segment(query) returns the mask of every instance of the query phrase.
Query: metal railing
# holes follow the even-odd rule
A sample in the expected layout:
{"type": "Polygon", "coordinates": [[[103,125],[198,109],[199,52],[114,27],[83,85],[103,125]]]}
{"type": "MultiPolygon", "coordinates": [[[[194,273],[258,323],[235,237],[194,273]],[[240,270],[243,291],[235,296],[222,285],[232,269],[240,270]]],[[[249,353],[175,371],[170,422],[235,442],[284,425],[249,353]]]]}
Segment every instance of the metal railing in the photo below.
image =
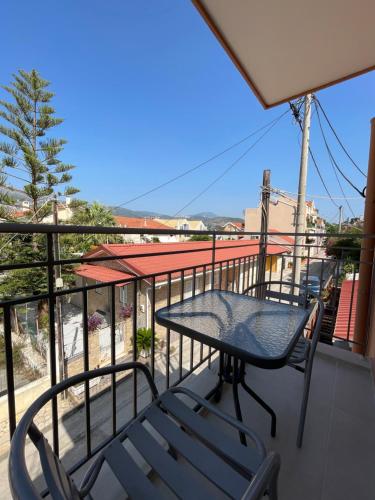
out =
{"type": "MultiPolygon", "coordinates": [[[[180,383],[204,364],[210,365],[214,350],[167,329],[162,335],[155,321],[155,309],[212,288],[229,290],[239,293],[258,281],[291,280],[294,245],[282,240],[283,236],[295,236],[288,233],[268,234],[265,251],[259,252],[259,233],[212,231],[189,231],[116,228],[10,224],[0,224],[0,235],[31,235],[30,243],[38,235],[42,256],[40,260],[27,262],[2,262],[0,266],[1,283],[13,272],[27,272],[38,269],[45,271],[45,280],[35,293],[17,293],[10,297],[0,297],[0,307],[5,360],[2,369],[6,376],[9,434],[13,434],[19,414],[16,399],[16,364],[19,354],[15,339],[21,337],[16,330],[17,308],[28,306],[35,311],[43,301],[48,324],[45,328],[48,358],[49,386],[55,385],[59,379],[70,375],[72,360],[81,359],[81,370],[88,371],[94,355],[90,325],[90,304],[99,297],[92,297],[93,293],[107,289],[100,299],[106,314],[105,340],[106,363],[115,364],[126,359],[136,361],[140,355],[137,343],[140,326],[149,330],[150,352],[147,360],[153,378],[166,388],[180,383]],[[208,236],[210,240],[169,250],[167,243],[147,248],[147,252],[141,250],[143,244],[136,245],[141,251],[131,252],[126,245],[123,254],[92,256],[55,255],[55,239],[68,235],[107,235],[109,240],[120,235],[145,234],[156,236],[175,235],[184,238],[195,235],[208,236]],[[79,281],[80,277],[66,288],[56,288],[56,268],[60,266],[75,276],[73,266],[80,264],[99,264],[118,269],[118,263],[125,259],[129,267],[125,272],[131,277],[102,282],[79,281]],[[56,308],[56,302],[68,306],[73,296],[81,321],[74,326],[80,339],[80,347],[75,349],[75,356],[66,356],[67,346],[64,342],[64,312],[56,308]],[[182,261],[176,268],[170,265],[157,272],[145,273],[136,272],[131,264],[133,259],[176,257],[180,255],[197,255],[194,265],[182,261]],[[123,331],[119,335],[119,303],[116,291],[118,286],[127,286],[130,290],[127,300],[131,308],[131,316],[123,320],[123,331]],[[119,352],[119,345],[127,339],[129,345],[119,352]],[[240,249],[240,255],[231,255],[232,249],[240,249]],[[224,243],[221,238],[235,238],[224,243]],[[146,306],[146,315],[139,313],[146,306]],[[263,268],[264,276],[258,275],[263,268]]],[[[331,331],[326,331],[322,339],[329,343],[335,340],[334,325],[339,299],[341,281],[349,265],[353,271],[353,285],[350,303],[350,312],[354,309],[354,288],[360,263],[359,258],[348,257],[351,247],[337,247],[335,257],[325,255],[326,234],[314,234],[317,244],[304,244],[304,278],[319,276],[320,292],[324,297],[328,316],[332,317],[331,331]]],[[[86,382],[84,388],[76,390],[75,394],[82,394],[82,398],[75,399],[76,407],[84,410],[85,432],[85,456],[71,467],[72,472],[93,456],[108,440],[94,447],[92,441],[91,409],[93,398],[105,391],[111,395],[111,437],[120,431],[117,419],[117,388],[119,381],[113,375],[109,380],[101,381],[94,391],[86,382]]],[[[52,400],[52,439],[55,452],[59,455],[59,399],[52,400]]],[[[131,376],[132,416],[138,415],[140,388],[136,373],[131,376]]],[[[350,335],[350,318],[346,340],[350,345],[354,342],[350,335]]],[[[95,360],[101,351],[99,337],[95,360]]],[[[345,235],[357,240],[361,235],[345,235]]],[[[331,235],[337,239],[341,235],[331,235]]]]}

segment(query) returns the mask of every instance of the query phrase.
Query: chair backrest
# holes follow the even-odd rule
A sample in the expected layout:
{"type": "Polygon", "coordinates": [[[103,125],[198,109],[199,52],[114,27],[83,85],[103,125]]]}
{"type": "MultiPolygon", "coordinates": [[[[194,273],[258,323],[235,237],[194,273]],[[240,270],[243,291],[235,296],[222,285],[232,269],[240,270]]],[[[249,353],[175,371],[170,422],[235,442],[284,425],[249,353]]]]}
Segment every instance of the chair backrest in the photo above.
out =
{"type": "Polygon", "coordinates": [[[314,319],[313,331],[311,335],[311,346],[310,351],[312,356],[314,355],[320,336],[320,331],[324,313],[324,304],[320,297],[315,293],[308,291],[308,296],[306,289],[300,285],[289,282],[277,281],[269,281],[271,282],[258,283],[249,287],[244,290],[243,294],[250,294],[266,299],[273,299],[291,304],[295,304],[300,307],[309,308],[313,314],[314,310],[316,313],[314,319]],[[283,291],[283,287],[290,287],[291,293],[287,293],[283,291]],[[296,289],[300,291],[299,295],[294,295],[293,293],[296,289]],[[310,296],[317,302],[314,303],[310,300],[310,296]],[[276,288],[276,290],[270,288],[272,287],[276,288]]]}
{"type": "Polygon", "coordinates": [[[158,392],[149,370],[142,364],[138,362],[131,362],[108,366],[85,372],[73,376],[53,386],[36,399],[27,410],[19,422],[12,438],[9,456],[9,477],[12,495],[14,499],[40,500],[41,496],[30,476],[25,457],[26,436],[29,435],[38,452],[42,469],[49,492],[54,500],[78,499],[82,496],[62,465],[59,459],[52,449],[47,440],[33,422],[35,417],[40,410],[55,397],[62,392],[75,385],[95,378],[134,369],[141,371],[145,376],[151,391],[153,399],[158,398],[158,392]]]}
{"type": "Polygon", "coordinates": [[[33,422],[29,428],[28,434],[38,451],[43,472],[44,477],[51,497],[55,500],[77,500],[81,498],[78,490],[72,479],[67,473],[58,457],[53,451],[46,438],[39,430],[33,422]]]}

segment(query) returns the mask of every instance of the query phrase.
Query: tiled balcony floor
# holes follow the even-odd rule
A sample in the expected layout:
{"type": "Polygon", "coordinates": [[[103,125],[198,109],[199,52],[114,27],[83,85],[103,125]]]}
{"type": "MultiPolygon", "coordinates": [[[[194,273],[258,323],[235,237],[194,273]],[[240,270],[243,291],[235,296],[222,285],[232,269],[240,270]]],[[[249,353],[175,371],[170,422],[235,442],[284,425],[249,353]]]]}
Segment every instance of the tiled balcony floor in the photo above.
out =
{"type": "MultiPolygon", "coordinates": [[[[279,488],[280,500],[369,500],[375,498],[375,408],[374,389],[370,371],[367,367],[340,360],[319,352],[315,358],[303,447],[298,450],[295,444],[303,379],[303,375],[290,367],[275,371],[262,370],[251,366],[247,371],[247,381],[276,411],[278,419],[277,437],[270,437],[270,417],[241,388],[240,397],[245,423],[256,431],[264,441],[267,448],[276,450],[281,454],[282,463],[279,480],[279,488]]],[[[219,404],[222,410],[234,415],[234,411],[231,387],[228,385],[219,404]]],[[[356,355],[345,353],[350,358],[356,359],[356,355]]],[[[326,346],[333,353],[337,349],[326,346]]]]}

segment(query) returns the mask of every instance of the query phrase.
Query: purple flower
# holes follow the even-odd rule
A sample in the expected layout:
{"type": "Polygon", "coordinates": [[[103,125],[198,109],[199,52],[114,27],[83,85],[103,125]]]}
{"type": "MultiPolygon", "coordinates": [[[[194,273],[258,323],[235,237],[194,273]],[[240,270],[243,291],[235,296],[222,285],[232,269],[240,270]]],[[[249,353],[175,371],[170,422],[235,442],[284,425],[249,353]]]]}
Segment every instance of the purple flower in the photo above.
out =
{"type": "Polygon", "coordinates": [[[103,319],[97,314],[95,313],[89,316],[88,317],[88,332],[91,333],[95,332],[102,324],[103,323],[103,319]]]}
{"type": "Polygon", "coordinates": [[[119,314],[120,318],[124,320],[131,317],[133,309],[132,305],[130,304],[126,304],[122,306],[119,314]]]}

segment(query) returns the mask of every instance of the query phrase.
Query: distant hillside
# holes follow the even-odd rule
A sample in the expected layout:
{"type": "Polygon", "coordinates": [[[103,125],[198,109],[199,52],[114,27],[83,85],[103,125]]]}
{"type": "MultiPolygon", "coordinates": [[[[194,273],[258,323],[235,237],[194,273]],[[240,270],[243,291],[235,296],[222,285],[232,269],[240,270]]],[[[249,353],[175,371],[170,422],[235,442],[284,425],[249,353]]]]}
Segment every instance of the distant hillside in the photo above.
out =
{"type": "Polygon", "coordinates": [[[109,208],[115,216],[116,215],[130,217],[144,217],[148,218],[153,217],[164,218],[166,219],[173,218],[165,214],[156,213],[156,212],[137,210],[132,210],[125,208],[119,207],[121,208],[109,207],[109,208]]]}
{"type": "MultiPolygon", "coordinates": [[[[196,220],[202,220],[206,226],[210,229],[217,229],[221,227],[226,223],[230,221],[233,222],[244,222],[242,218],[238,218],[226,216],[220,216],[212,212],[203,212],[195,214],[186,217],[187,219],[196,220]]],[[[115,215],[120,215],[130,217],[144,217],[148,218],[152,217],[156,217],[164,219],[169,219],[174,218],[168,215],[155,212],[138,210],[132,210],[125,208],[117,208],[109,207],[115,215]]]]}

